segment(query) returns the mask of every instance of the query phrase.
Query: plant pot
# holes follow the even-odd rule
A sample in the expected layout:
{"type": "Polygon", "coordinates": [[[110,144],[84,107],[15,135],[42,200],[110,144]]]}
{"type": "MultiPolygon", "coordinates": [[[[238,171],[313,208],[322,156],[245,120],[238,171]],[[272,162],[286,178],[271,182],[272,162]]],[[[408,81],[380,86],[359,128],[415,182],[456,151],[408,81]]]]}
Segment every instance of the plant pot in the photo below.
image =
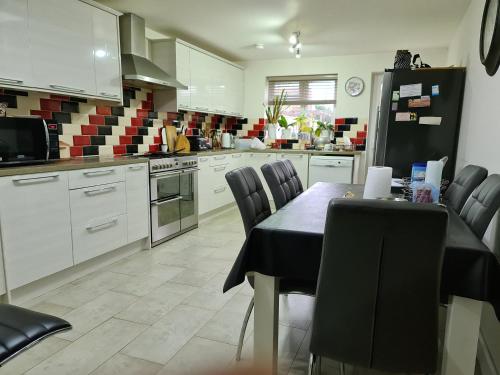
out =
{"type": "Polygon", "coordinates": [[[276,124],[268,124],[268,138],[271,139],[276,139],[277,137],[277,133],[278,125],[276,124]]]}
{"type": "Polygon", "coordinates": [[[283,139],[291,139],[291,128],[282,128],[281,137],[283,139]]]}

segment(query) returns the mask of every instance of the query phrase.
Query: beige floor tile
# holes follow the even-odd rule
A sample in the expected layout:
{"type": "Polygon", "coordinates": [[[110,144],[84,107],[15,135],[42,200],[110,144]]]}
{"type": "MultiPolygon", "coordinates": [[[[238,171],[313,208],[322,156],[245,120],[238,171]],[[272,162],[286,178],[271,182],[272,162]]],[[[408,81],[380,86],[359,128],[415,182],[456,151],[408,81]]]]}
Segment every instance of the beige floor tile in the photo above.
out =
{"type": "Polygon", "coordinates": [[[242,314],[242,318],[243,317],[247,310],[252,297],[241,293],[236,293],[226,304],[223,310],[230,311],[242,314]]]}
{"type": "Polygon", "coordinates": [[[59,316],[60,317],[68,313],[72,310],[72,308],[48,302],[41,302],[30,307],[30,309],[43,313],[51,315],[59,316]]]}
{"type": "Polygon", "coordinates": [[[211,279],[199,290],[186,299],[183,303],[191,306],[204,308],[212,310],[220,310],[237,292],[239,288],[234,288],[230,291],[223,293],[223,286],[225,279],[225,275],[221,274],[217,274],[211,279]]]}
{"type": "Polygon", "coordinates": [[[70,344],[72,342],[52,336],[39,343],[28,350],[22,353],[7,363],[7,364],[0,368],[0,375],[16,375],[24,373],[35,366],[70,344]]]}
{"type": "Polygon", "coordinates": [[[141,276],[145,275],[157,277],[166,281],[183,270],[178,267],[171,267],[164,265],[158,264],[153,257],[151,251],[143,251],[116,263],[109,267],[109,271],[127,274],[133,276],[141,276]]]}
{"type": "Polygon", "coordinates": [[[217,369],[224,369],[229,366],[235,354],[236,350],[235,346],[205,339],[197,337],[193,337],[189,342],[180,349],[177,353],[157,375],[189,375],[199,373],[203,373],[217,369]]]}
{"type": "MultiPolygon", "coordinates": [[[[237,345],[239,336],[244,318],[244,313],[231,311],[224,309],[215,314],[197,333],[197,336],[233,345],[237,345]]],[[[246,335],[251,335],[253,331],[253,319],[250,319],[246,331],[246,335]]]]}
{"type": "Polygon", "coordinates": [[[180,267],[188,268],[192,264],[203,259],[215,251],[215,248],[207,247],[200,248],[197,246],[190,245],[179,252],[173,253],[168,252],[164,252],[153,254],[155,261],[162,265],[180,267]]]}
{"type": "Polygon", "coordinates": [[[111,319],[47,359],[26,373],[29,375],[41,374],[60,375],[81,375],[90,373],[115,354],[143,331],[146,326],[134,323],[116,319],[111,319]]]}
{"type": "Polygon", "coordinates": [[[68,313],[63,318],[72,324],[73,329],[59,334],[56,336],[64,339],[74,341],[112,317],[136,301],[137,298],[133,296],[109,291],[91,301],[68,313]]]}
{"type": "Polygon", "coordinates": [[[314,306],[314,297],[296,294],[291,294],[287,295],[280,295],[280,300],[279,307],[280,305],[279,317],[280,323],[289,326],[306,330],[308,329],[311,323],[314,306]]]}
{"type": "Polygon", "coordinates": [[[161,319],[141,334],[121,351],[125,354],[154,362],[166,364],[177,352],[213,315],[212,311],[206,310],[184,305],[179,305],[169,312],[161,319]]]}
{"type": "Polygon", "coordinates": [[[118,353],[111,358],[90,374],[94,375],[156,375],[162,367],[162,365],[155,363],[136,358],[130,357],[120,353],[118,353]]]}
{"type": "Polygon", "coordinates": [[[124,293],[140,297],[146,295],[166,282],[159,278],[152,276],[144,275],[139,276],[133,276],[130,280],[123,284],[113,289],[113,290],[117,292],[124,293]]]}
{"type": "Polygon", "coordinates": [[[118,318],[151,325],[155,323],[175,307],[195,292],[199,290],[199,288],[181,284],[166,282],[158,288],[141,298],[118,314],[115,316],[118,318]]]}
{"type": "Polygon", "coordinates": [[[215,276],[217,272],[211,271],[204,271],[192,269],[187,269],[170,280],[171,282],[189,285],[197,287],[203,287],[207,283],[208,283],[211,278],[215,276]]]}

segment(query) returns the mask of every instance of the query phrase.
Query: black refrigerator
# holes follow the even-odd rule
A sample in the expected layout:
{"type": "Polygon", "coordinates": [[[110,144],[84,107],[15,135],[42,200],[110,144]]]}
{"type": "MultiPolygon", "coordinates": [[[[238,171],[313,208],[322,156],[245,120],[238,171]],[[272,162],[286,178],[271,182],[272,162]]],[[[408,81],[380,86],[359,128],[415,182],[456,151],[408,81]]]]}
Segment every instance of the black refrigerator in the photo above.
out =
{"type": "Polygon", "coordinates": [[[416,162],[425,162],[429,160],[438,160],[447,155],[449,159],[443,171],[443,179],[452,181],[454,176],[465,80],[465,68],[426,68],[414,70],[386,70],[383,81],[381,102],[375,142],[375,152],[374,165],[389,166],[393,168],[393,178],[410,177],[412,164],[416,162]]]}

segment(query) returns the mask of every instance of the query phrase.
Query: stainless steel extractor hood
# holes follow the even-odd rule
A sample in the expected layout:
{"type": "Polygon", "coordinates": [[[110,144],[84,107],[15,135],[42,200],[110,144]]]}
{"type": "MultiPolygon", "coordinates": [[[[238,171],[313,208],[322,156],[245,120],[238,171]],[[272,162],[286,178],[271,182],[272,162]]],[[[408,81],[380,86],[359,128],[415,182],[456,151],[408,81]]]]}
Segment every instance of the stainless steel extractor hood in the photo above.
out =
{"type": "Polygon", "coordinates": [[[174,78],[146,58],[146,54],[145,23],[144,19],[134,14],[128,14],[120,15],[120,33],[122,77],[125,85],[155,89],[175,88],[180,89],[188,89],[188,87],[179,82],[174,78]]]}

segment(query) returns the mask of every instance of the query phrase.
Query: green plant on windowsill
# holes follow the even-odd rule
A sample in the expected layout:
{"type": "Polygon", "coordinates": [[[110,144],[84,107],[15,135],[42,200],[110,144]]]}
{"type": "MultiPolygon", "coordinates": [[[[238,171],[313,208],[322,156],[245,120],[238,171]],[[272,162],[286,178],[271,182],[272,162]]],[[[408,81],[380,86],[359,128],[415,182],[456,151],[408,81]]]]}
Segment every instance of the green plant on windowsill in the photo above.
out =
{"type": "Polygon", "coordinates": [[[266,108],[265,110],[268,124],[278,124],[281,115],[287,98],[286,90],[285,92],[284,88],[279,96],[275,96],[273,100],[272,105],[265,106],[266,108]]]}
{"type": "Polygon", "coordinates": [[[278,124],[281,128],[286,129],[288,129],[290,125],[287,120],[285,116],[281,115],[278,120],[278,124]]]}
{"type": "Polygon", "coordinates": [[[315,131],[315,135],[316,137],[320,137],[322,132],[325,131],[332,131],[333,129],[333,125],[330,123],[326,123],[321,121],[317,121],[317,127],[315,131]]]}
{"type": "Polygon", "coordinates": [[[309,125],[309,119],[304,115],[306,114],[302,114],[295,118],[295,123],[298,127],[298,131],[304,133],[312,133],[313,129],[309,125]]]}

